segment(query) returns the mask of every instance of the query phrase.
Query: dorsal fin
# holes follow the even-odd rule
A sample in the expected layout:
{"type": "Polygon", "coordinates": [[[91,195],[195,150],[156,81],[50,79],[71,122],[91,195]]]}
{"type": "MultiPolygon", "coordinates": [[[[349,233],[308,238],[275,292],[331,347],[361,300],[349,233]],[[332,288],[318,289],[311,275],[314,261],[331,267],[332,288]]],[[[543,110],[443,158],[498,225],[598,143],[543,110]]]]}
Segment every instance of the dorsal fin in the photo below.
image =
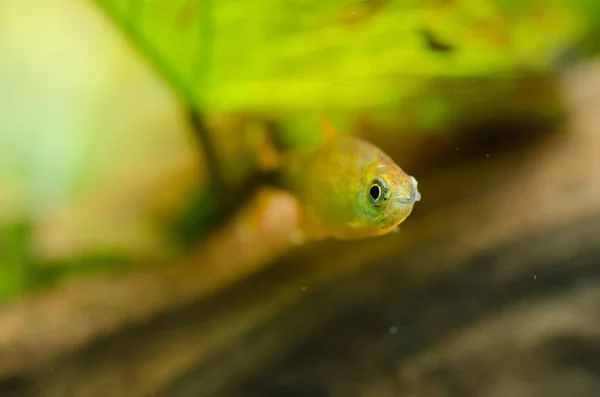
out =
{"type": "Polygon", "coordinates": [[[321,128],[324,138],[326,141],[330,141],[336,139],[339,135],[328,117],[323,114],[322,113],[320,120],[321,128]]]}

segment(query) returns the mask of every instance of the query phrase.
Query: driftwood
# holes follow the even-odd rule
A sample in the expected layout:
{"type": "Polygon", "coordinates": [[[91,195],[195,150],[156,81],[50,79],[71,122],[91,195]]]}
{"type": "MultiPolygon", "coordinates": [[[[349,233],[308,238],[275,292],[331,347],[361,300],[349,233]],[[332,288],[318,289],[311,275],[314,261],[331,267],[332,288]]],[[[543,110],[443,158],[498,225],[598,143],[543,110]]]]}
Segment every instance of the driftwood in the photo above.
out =
{"type": "Polygon", "coordinates": [[[114,278],[87,281],[2,309],[0,318],[0,395],[5,396],[383,396],[592,396],[600,385],[598,267],[600,231],[600,116],[595,105],[600,98],[600,77],[579,73],[565,80],[565,95],[573,117],[563,132],[549,133],[541,140],[475,159],[419,179],[423,198],[399,234],[353,243],[325,242],[291,250],[285,235],[291,224],[278,222],[292,213],[284,196],[274,196],[283,212],[266,222],[261,234],[242,239],[237,231],[242,223],[236,220],[182,264],[114,278]],[[261,242],[271,235],[279,236],[266,245],[261,242]]]}

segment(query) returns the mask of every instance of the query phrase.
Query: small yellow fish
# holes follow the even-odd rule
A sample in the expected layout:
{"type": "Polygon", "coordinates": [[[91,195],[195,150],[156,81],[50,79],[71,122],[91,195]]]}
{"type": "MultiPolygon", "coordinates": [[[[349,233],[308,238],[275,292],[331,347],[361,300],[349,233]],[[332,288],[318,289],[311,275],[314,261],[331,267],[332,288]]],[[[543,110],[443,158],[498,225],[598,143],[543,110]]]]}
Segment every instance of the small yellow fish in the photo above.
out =
{"type": "Polygon", "coordinates": [[[415,202],[420,200],[416,179],[403,171],[391,158],[378,148],[368,142],[352,137],[341,137],[334,133],[331,127],[324,125],[323,130],[328,138],[323,144],[308,152],[288,154],[280,163],[281,187],[292,192],[298,200],[300,207],[299,231],[303,239],[317,240],[326,238],[345,239],[357,239],[384,235],[392,231],[410,215],[415,202]]]}

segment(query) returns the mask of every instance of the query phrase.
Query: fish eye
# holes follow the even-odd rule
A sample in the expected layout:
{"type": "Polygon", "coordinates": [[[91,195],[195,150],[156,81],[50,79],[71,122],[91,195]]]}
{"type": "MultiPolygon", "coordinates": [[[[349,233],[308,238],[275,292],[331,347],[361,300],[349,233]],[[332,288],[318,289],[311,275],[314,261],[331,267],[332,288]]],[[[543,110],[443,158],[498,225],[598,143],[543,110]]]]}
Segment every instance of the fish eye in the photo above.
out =
{"type": "Polygon", "coordinates": [[[376,178],[372,180],[372,181],[368,191],[369,198],[374,206],[379,207],[382,201],[387,201],[387,186],[385,182],[380,178],[376,178]]]}
{"type": "Polygon", "coordinates": [[[373,184],[375,185],[372,185],[369,191],[369,193],[370,197],[374,200],[378,200],[380,198],[381,194],[381,189],[378,184],[373,184]]]}

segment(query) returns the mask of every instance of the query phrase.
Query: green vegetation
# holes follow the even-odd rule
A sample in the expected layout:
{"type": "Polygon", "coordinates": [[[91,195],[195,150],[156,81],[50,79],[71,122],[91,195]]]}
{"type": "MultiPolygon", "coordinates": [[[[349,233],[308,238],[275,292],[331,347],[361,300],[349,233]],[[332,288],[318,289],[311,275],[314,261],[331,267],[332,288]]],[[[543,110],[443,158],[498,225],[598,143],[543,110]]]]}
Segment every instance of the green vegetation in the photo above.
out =
{"type": "Polygon", "coordinates": [[[472,0],[439,1],[435,0],[390,1],[382,0],[356,1],[282,1],[270,0],[244,1],[184,0],[172,1],[128,0],[95,0],[128,35],[188,103],[204,110],[255,110],[358,109],[395,106],[403,99],[410,98],[426,90],[433,78],[473,78],[497,75],[514,77],[526,72],[546,71],[569,49],[586,38],[594,29],[599,8],[595,1],[543,0],[510,1],[472,0]]]}

